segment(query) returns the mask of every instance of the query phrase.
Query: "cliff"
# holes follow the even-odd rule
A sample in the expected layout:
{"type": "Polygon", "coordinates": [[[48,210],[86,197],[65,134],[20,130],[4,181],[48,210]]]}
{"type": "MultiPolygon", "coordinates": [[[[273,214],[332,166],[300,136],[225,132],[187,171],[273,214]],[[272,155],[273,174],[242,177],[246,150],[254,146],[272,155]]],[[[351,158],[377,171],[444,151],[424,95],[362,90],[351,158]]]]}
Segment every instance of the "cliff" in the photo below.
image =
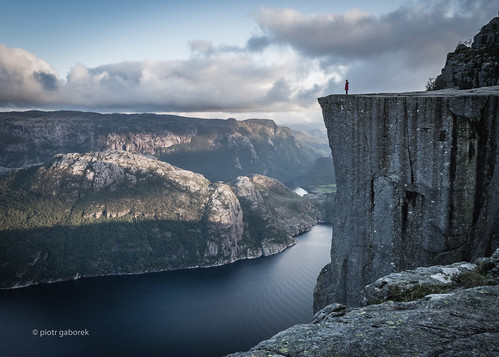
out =
{"type": "Polygon", "coordinates": [[[479,33],[475,35],[470,47],[464,44],[459,44],[454,52],[448,53],[446,62],[441,74],[436,79],[434,85],[434,89],[454,88],[465,89],[499,85],[499,17],[495,17],[487,25],[483,26],[479,33]]]}
{"type": "Polygon", "coordinates": [[[307,173],[312,166],[315,159],[323,155],[316,148],[297,139],[289,128],[278,126],[272,120],[256,119],[240,121],[233,119],[224,120],[191,118],[169,115],[141,114],[103,114],[83,112],[63,111],[49,112],[32,111],[0,113],[0,167],[15,168],[47,161],[55,154],[64,153],[82,153],[109,150],[123,150],[128,152],[154,156],[161,160],[184,169],[200,173],[212,181],[231,181],[240,176],[245,176],[257,173],[272,177],[284,182],[290,182],[307,173]]]}
{"type": "Polygon", "coordinates": [[[499,291],[499,249],[492,258],[479,260],[478,265],[463,262],[449,266],[441,266],[402,272],[384,277],[372,285],[366,287],[365,294],[369,300],[377,299],[376,303],[360,308],[353,308],[340,304],[331,304],[316,314],[311,324],[296,325],[259,344],[246,353],[233,353],[230,357],[248,357],[355,356],[499,356],[499,329],[497,296],[499,291]],[[391,291],[404,291],[396,297],[392,294],[382,294],[391,291]],[[416,286],[419,292],[413,292],[416,286]]]}
{"type": "Polygon", "coordinates": [[[401,94],[333,95],[319,99],[327,129],[335,167],[337,191],[335,198],[331,263],[321,271],[315,293],[315,311],[335,301],[357,306],[360,302],[360,292],[364,286],[389,273],[417,267],[472,259],[490,254],[499,246],[498,227],[499,204],[498,133],[499,87],[485,87],[468,91],[448,90],[401,94]]]}
{"type": "Polygon", "coordinates": [[[94,153],[57,155],[46,163],[8,172],[0,177],[0,289],[89,276],[137,273],[195,267],[205,267],[229,263],[233,261],[278,253],[294,243],[292,236],[309,230],[316,221],[315,212],[309,200],[302,198],[274,179],[259,175],[238,177],[233,183],[217,182],[213,183],[200,174],[184,170],[156,159],[123,151],[108,151],[94,153]]]}

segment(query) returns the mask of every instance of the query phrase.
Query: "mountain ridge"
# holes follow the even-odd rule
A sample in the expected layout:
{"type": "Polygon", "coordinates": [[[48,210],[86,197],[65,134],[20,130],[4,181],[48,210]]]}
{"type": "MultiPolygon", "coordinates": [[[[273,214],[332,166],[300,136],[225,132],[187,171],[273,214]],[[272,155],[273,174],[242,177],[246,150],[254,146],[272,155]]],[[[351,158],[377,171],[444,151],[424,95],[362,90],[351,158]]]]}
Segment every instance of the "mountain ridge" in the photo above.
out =
{"type": "Polygon", "coordinates": [[[18,167],[44,162],[56,154],[76,152],[81,153],[108,150],[121,150],[154,156],[161,160],[186,169],[200,173],[212,181],[230,181],[242,175],[261,174],[275,178],[283,182],[291,182],[308,173],[315,159],[322,156],[323,152],[297,139],[289,128],[280,126],[268,119],[250,119],[239,121],[233,118],[225,119],[202,119],[169,115],[147,114],[103,114],[88,112],[66,111],[45,112],[39,111],[9,112],[0,113],[0,166],[10,168],[18,167]]]}
{"type": "Polygon", "coordinates": [[[203,175],[179,168],[159,160],[128,152],[111,150],[102,152],[59,154],[47,163],[13,171],[0,176],[0,216],[1,228],[0,253],[2,262],[0,288],[18,287],[79,277],[134,273],[220,265],[243,259],[275,254],[294,244],[293,236],[309,230],[317,221],[317,214],[310,201],[295,194],[278,181],[261,175],[241,176],[231,183],[209,181],[203,175]]]}

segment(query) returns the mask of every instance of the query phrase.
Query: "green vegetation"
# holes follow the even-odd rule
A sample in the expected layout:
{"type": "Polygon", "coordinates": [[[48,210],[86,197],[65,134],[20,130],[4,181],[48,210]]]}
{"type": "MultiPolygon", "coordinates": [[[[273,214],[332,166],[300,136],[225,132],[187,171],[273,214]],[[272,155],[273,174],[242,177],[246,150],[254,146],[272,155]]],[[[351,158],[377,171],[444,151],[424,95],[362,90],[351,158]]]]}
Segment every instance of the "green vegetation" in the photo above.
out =
{"type": "Polygon", "coordinates": [[[422,285],[413,288],[409,290],[401,290],[397,289],[392,292],[386,300],[392,300],[398,302],[407,302],[416,300],[422,298],[427,295],[432,294],[440,294],[445,293],[453,289],[455,287],[449,286],[422,285]]]}
{"type": "Polygon", "coordinates": [[[436,78],[430,77],[426,85],[426,90],[428,91],[432,91],[437,89],[436,84],[436,78]]]}
{"type": "Polygon", "coordinates": [[[308,210],[303,206],[309,204],[300,198],[297,199],[296,195],[280,183],[269,186],[265,186],[254,182],[255,187],[263,194],[263,201],[259,203],[257,208],[252,207],[253,203],[247,199],[241,198],[239,200],[244,213],[243,219],[247,232],[245,239],[245,243],[254,247],[260,247],[263,240],[275,243],[280,243],[285,244],[289,243],[289,239],[290,233],[285,229],[291,227],[282,227],[279,223],[284,221],[289,217],[300,215],[308,210]]]}
{"type": "Polygon", "coordinates": [[[318,186],[326,186],[330,185],[335,184],[335,173],[334,169],[333,160],[331,156],[316,159],[313,166],[309,172],[299,181],[299,185],[304,188],[311,192],[311,188],[318,186]]]}
{"type": "Polygon", "coordinates": [[[319,192],[326,193],[336,193],[336,184],[329,184],[327,185],[311,185],[306,187],[307,191],[308,191],[311,193],[321,193],[319,192]]]}
{"type": "Polygon", "coordinates": [[[90,187],[83,189],[83,178],[63,173],[46,172],[47,167],[40,166],[9,173],[0,177],[0,258],[2,262],[0,287],[10,286],[18,282],[41,281],[72,278],[77,273],[88,276],[197,266],[203,261],[200,252],[206,251],[206,241],[202,234],[203,196],[182,192],[172,183],[167,187],[168,182],[154,175],[141,177],[137,172],[137,185],[122,183],[114,190],[93,191],[90,187]]]}
{"type": "MultiPolygon", "coordinates": [[[[2,261],[0,287],[72,278],[76,275],[88,276],[172,269],[218,264],[234,257],[214,256],[208,255],[208,235],[221,236],[232,231],[221,225],[219,229],[207,220],[206,208],[213,192],[209,181],[197,175],[183,171],[174,171],[171,176],[160,176],[146,166],[152,163],[143,157],[143,167],[131,170],[127,165],[137,159],[126,153],[113,153],[108,156],[71,155],[56,158],[47,164],[10,172],[0,176],[0,261],[2,261]],[[128,163],[118,169],[105,160],[128,163]],[[76,164],[86,168],[73,175],[73,168],[76,164]],[[100,181],[88,179],[88,173],[93,173],[100,181]],[[93,161],[103,156],[105,161],[93,161]]],[[[311,204],[289,190],[279,182],[260,176],[254,183],[263,199],[256,210],[251,206],[255,203],[239,199],[244,213],[244,237],[239,244],[241,252],[260,251],[263,241],[288,245],[293,229],[289,227],[289,219],[310,212],[311,204]]],[[[169,170],[169,166],[165,164],[163,169],[169,170]]],[[[233,239],[229,235],[223,239],[233,239]]]]}
{"type": "MultiPolygon", "coordinates": [[[[407,302],[422,298],[427,295],[432,294],[439,294],[446,293],[459,287],[466,289],[483,285],[486,278],[486,272],[482,267],[478,266],[477,268],[463,273],[452,278],[453,283],[450,285],[419,285],[411,289],[403,290],[396,288],[392,290],[386,300],[391,300],[399,302],[407,302]]],[[[381,303],[382,301],[370,303],[373,304],[381,303]]]]}
{"type": "Polygon", "coordinates": [[[487,272],[483,267],[479,265],[475,270],[468,271],[458,276],[453,279],[454,283],[459,286],[465,288],[470,288],[479,286],[483,285],[486,278],[487,272]]]}
{"type": "Polygon", "coordinates": [[[194,222],[186,222],[159,220],[151,220],[131,223],[121,221],[75,226],[64,226],[44,227],[32,229],[4,230],[0,242],[0,257],[3,262],[0,288],[14,284],[20,277],[20,281],[48,281],[54,279],[69,279],[78,274],[93,276],[105,274],[128,273],[142,271],[187,267],[199,265],[199,251],[204,249],[206,244],[199,234],[199,226],[194,222]]]}

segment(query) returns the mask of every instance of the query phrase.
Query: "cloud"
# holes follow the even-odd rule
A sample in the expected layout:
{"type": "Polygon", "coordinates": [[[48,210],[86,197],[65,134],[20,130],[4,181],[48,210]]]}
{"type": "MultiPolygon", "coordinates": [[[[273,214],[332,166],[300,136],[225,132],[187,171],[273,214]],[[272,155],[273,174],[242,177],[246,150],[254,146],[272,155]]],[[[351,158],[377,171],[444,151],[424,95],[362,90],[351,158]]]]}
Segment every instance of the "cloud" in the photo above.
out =
{"type": "Polygon", "coordinates": [[[21,48],[9,48],[0,43],[0,103],[5,102],[23,102],[40,104],[47,103],[53,100],[55,92],[57,92],[60,83],[57,72],[46,62],[38,58],[33,54],[21,48]]]}
{"type": "MultiPolygon", "coordinates": [[[[412,7],[406,6],[380,17],[355,9],[344,14],[325,14],[305,16],[293,9],[261,9],[255,16],[260,27],[266,35],[266,41],[278,44],[286,44],[291,46],[302,54],[314,57],[323,56],[331,56],[347,59],[364,59],[389,52],[398,52],[407,50],[415,52],[436,45],[448,44],[449,40],[454,41],[476,31],[476,23],[485,24],[497,10],[495,3],[485,0],[480,1],[421,1],[412,7]]],[[[265,41],[261,36],[259,41],[265,41]]]]}
{"type": "Polygon", "coordinates": [[[195,41],[191,41],[190,45],[191,51],[199,53],[199,54],[210,55],[215,52],[215,49],[213,44],[212,41],[206,40],[193,40],[195,41]]]}
{"type": "Polygon", "coordinates": [[[62,108],[107,111],[199,112],[243,112],[303,110],[316,104],[314,93],[310,92],[310,87],[315,90],[314,83],[307,82],[307,73],[303,73],[304,62],[297,56],[291,56],[275,61],[259,61],[245,53],[226,51],[216,52],[213,45],[208,41],[192,41],[193,56],[187,60],[165,61],[150,60],[109,64],[91,68],[78,64],[68,73],[66,81],[59,79],[56,72],[46,63],[28,51],[8,48],[2,45],[0,55],[0,88],[10,88],[0,91],[0,105],[7,107],[29,104],[62,108]],[[304,93],[309,93],[309,100],[303,100],[304,93]]]}
{"type": "Polygon", "coordinates": [[[348,77],[352,93],[380,91],[392,92],[410,90],[423,90],[429,76],[435,77],[443,66],[447,52],[453,49],[459,40],[468,40],[497,12],[492,1],[477,0],[433,1],[420,0],[409,2],[395,11],[376,17],[359,9],[340,14],[305,15],[293,9],[262,9],[254,15],[259,31],[251,35],[243,46],[217,44],[209,40],[194,40],[190,42],[191,57],[181,60],[148,60],[107,64],[90,68],[81,64],[75,65],[63,81],[49,64],[24,49],[10,48],[0,44],[0,107],[14,106],[105,111],[133,111],[193,113],[261,113],[267,117],[298,118],[301,114],[303,119],[320,116],[316,98],[324,95],[343,92],[343,82],[348,77]]]}
{"type": "Polygon", "coordinates": [[[35,80],[36,80],[41,84],[43,89],[49,91],[53,91],[57,90],[58,86],[58,81],[57,76],[51,73],[47,73],[42,71],[37,71],[39,72],[33,72],[33,76],[35,80]]]}
{"type": "Polygon", "coordinates": [[[271,43],[268,37],[264,36],[253,36],[247,41],[246,48],[247,50],[251,52],[261,52],[267,48],[271,43]]]}
{"type": "Polygon", "coordinates": [[[291,93],[291,89],[289,84],[287,80],[281,77],[273,83],[272,87],[267,91],[265,100],[272,103],[275,102],[288,102],[291,93]]]}
{"type": "MultiPolygon", "coordinates": [[[[303,57],[319,60],[326,75],[339,67],[347,70],[342,73],[352,79],[351,85],[359,91],[389,91],[422,90],[429,77],[438,75],[445,62],[447,52],[452,51],[458,42],[469,39],[497,13],[497,2],[485,0],[473,1],[469,0],[439,1],[422,0],[410,2],[394,11],[378,17],[357,9],[341,14],[332,13],[306,16],[293,9],[275,9],[263,8],[254,15],[262,33],[256,38],[267,47],[273,45],[290,47],[303,57]]],[[[333,75],[327,90],[341,91],[342,83],[333,75]]]]}

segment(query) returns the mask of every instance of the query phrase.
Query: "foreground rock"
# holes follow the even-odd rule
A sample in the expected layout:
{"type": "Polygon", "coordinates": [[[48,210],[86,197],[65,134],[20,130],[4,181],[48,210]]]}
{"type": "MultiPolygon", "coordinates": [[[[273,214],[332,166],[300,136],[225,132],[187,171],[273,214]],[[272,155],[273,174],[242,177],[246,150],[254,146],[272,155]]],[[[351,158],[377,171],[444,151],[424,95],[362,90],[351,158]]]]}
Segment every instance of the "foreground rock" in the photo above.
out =
{"type": "MultiPolygon", "coordinates": [[[[262,342],[248,352],[231,354],[232,357],[305,356],[444,356],[452,357],[459,356],[499,356],[499,321],[496,317],[499,313],[499,285],[481,286],[465,289],[455,285],[455,289],[442,294],[431,294],[414,301],[403,302],[385,301],[379,304],[358,308],[352,308],[339,304],[332,304],[317,313],[312,323],[297,325],[276,335],[270,339],[262,342]]],[[[390,276],[381,279],[374,285],[379,287],[383,281],[389,282],[393,288],[403,290],[409,280],[431,278],[433,270],[447,272],[449,276],[456,277],[459,268],[455,265],[444,267],[427,268],[426,272],[402,272],[398,277],[390,276]]],[[[478,263],[489,272],[483,271],[490,284],[497,284],[499,280],[499,250],[492,258],[478,263]]],[[[463,265],[463,271],[469,269],[463,265]]]]}
{"type": "Polygon", "coordinates": [[[10,172],[0,177],[0,289],[81,277],[115,274],[126,274],[194,267],[204,267],[224,264],[239,260],[278,253],[295,243],[293,236],[309,230],[317,222],[315,211],[309,201],[292,192],[276,180],[259,175],[238,178],[232,186],[222,182],[212,183],[200,174],[181,169],[159,160],[123,151],[108,151],[95,153],[58,155],[48,163],[10,172]]]}
{"type": "Polygon", "coordinates": [[[432,293],[440,293],[450,291],[457,288],[467,288],[479,285],[494,285],[499,283],[499,249],[489,258],[480,258],[475,263],[461,262],[455,263],[445,266],[441,266],[421,267],[414,270],[405,271],[388,275],[379,279],[375,282],[366,286],[362,293],[364,305],[369,305],[389,300],[400,301],[408,301],[416,299],[432,293]]]}
{"type": "Polygon", "coordinates": [[[272,338],[259,344],[247,353],[236,353],[229,356],[236,357],[250,356],[255,357],[284,356],[290,357],[315,356],[438,356],[444,357],[493,356],[499,355],[499,323],[496,317],[499,312],[497,301],[499,286],[495,285],[470,289],[449,294],[429,296],[415,302],[399,303],[390,302],[356,309],[351,309],[341,305],[332,305],[322,312],[312,324],[297,325],[276,335],[272,338]]]}

